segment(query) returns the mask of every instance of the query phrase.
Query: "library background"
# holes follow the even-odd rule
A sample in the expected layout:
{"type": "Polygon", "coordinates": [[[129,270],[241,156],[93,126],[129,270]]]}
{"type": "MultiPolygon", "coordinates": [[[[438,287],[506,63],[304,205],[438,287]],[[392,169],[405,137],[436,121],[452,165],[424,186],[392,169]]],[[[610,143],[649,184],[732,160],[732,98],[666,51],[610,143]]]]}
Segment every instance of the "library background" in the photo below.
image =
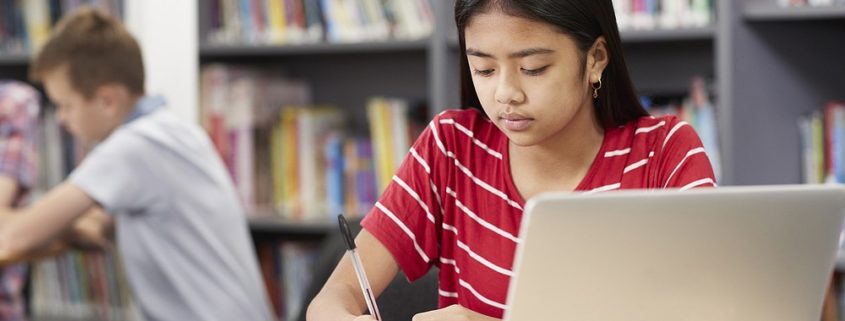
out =
{"type": "MultiPolygon", "coordinates": [[[[444,109],[459,107],[457,34],[452,15],[452,0],[288,0],[280,1],[212,0],[189,1],[141,0],[0,0],[0,78],[25,81],[32,52],[45,40],[51,27],[62,15],[81,5],[94,5],[122,18],[142,44],[148,71],[148,91],[166,95],[180,116],[204,125],[230,171],[247,211],[266,287],[279,320],[301,320],[315,266],[321,255],[321,242],[337,230],[331,218],[341,212],[355,219],[368,212],[426,121],[444,109]]],[[[845,0],[614,0],[631,74],[643,101],[653,114],[676,113],[696,127],[709,151],[721,185],[820,183],[845,181],[845,0]]],[[[119,254],[74,252],[34,264],[28,284],[29,312],[34,320],[140,320],[123,276],[119,254]]],[[[40,184],[42,191],[61,181],[84,154],[56,123],[54,108],[44,99],[40,130],[40,184]]],[[[845,320],[839,313],[845,305],[838,276],[825,312],[825,320],[845,320]]]]}

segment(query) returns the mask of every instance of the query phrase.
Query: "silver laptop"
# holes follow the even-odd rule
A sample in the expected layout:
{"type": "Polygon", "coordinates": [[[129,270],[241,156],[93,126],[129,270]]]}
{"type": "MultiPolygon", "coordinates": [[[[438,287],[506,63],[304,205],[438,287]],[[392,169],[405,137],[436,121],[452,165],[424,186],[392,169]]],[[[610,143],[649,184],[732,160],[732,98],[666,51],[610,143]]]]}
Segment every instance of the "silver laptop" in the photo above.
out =
{"type": "Polygon", "coordinates": [[[505,314],[505,321],[567,320],[574,321],[776,321],[819,321],[825,292],[835,260],[845,208],[845,188],[828,186],[771,186],[707,189],[692,191],[624,191],[597,195],[557,194],[543,195],[529,201],[521,232],[523,238],[517,249],[515,266],[508,296],[509,309],[505,314]]]}

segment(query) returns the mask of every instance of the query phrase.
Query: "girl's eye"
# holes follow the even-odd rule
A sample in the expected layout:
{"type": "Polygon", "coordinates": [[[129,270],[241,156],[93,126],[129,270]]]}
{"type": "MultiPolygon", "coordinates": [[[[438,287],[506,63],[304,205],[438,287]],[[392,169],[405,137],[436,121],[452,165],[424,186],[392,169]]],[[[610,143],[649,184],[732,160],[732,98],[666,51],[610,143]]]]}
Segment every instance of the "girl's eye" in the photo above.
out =
{"type": "Polygon", "coordinates": [[[494,71],[493,69],[481,70],[474,69],[474,74],[479,76],[486,77],[491,76],[494,71]]]}
{"type": "Polygon", "coordinates": [[[522,70],[526,75],[531,76],[537,76],[542,74],[549,66],[545,66],[540,68],[534,69],[528,69],[522,68],[522,70]]]}

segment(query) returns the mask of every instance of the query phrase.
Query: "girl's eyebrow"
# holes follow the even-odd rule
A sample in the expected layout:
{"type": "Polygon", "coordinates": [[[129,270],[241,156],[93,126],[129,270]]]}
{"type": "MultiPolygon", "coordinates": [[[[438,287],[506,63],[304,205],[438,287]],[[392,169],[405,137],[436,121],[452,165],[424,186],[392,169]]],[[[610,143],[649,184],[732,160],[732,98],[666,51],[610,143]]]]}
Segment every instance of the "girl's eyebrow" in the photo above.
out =
{"type": "Polygon", "coordinates": [[[474,56],[484,58],[494,58],[493,55],[486,53],[476,49],[471,48],[467,48],[466,51],[466,55],[470,56],[474,56]]]}
{"type": "MultiPolygon", "coordinates": [[[[523,58],[534,55],[545,55],[554,53],[555,51],[551,49],[543,48],[529,48],[512,53],[507,56],[510,58],[523,58]]],[[[493,55],[476,49],[471,48],[467,48],[465,53],[469,56],[474,56],[484,58],[495,58],[493,55]]]]}

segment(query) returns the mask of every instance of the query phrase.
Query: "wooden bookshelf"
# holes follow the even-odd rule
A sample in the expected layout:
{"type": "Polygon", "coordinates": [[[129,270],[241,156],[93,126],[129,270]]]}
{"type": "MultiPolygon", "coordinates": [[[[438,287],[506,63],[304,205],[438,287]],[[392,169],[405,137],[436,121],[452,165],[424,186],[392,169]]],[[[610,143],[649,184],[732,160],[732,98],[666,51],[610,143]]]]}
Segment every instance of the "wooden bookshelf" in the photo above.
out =
{"type": "Polygon", "coordinates": [[[338,55],[362,53],[383,53],[417,51],[424,51],[428,48],[429,38],[410,41],[399,41],[395,40],[355,43],[325,43],[277,46],[269,45],[218,45],[204,44],[200,46],[200,58],[205,59],[211,59],[233,57],[274,57],[316,55],[338,55]]]}
{"type": "Polygon", "coordinates": [[[818,20],[845,20],[845,5],[822,6],[814,7],[782,7],[772,4],[761,4],[750,4],[745,7],[743,14],[745,20],[757,22],[778,22],[795,21],[818,20]]]}

